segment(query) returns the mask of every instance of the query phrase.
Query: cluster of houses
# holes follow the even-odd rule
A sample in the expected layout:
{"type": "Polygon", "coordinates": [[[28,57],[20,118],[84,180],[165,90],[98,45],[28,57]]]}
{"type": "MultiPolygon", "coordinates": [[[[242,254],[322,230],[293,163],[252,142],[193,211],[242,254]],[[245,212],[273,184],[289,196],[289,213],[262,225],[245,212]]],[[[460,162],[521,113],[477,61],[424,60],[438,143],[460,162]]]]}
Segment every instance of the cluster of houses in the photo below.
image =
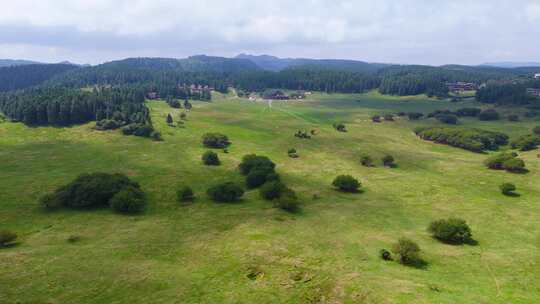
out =
{"type": "Polygon", "coordinates": [[[262,93],[262,98],[268,100],[288,100],[292,99],[296,100],[305,99],[306,95],[310,95],[312,93],[310,92],[298,91],[287,94],[284,92],[280,90],[268,90],[262,93]]]}
{"type": "MultiPolygon", "coordinates": [[[[178,88],[190,93],[192,95],[196,94],[200,94],[204,92],[210,92],[214,90],[214,88],[207,85],[195,84],[188,85],[186,84],[180,84],[179,83],[178,88]]],[[[160,98],[160,96],[158,92],[153,91],[148,93],[147,94],[147,98],[151,100],[161,99],[160,98]]]]}
{"type": "Polygon", "coordinates": [[[453,83],[446,83],[447,86],[450,92],[456,92],[473,91],[478,89],[478,87],[475,83],[463,82],[457,82],[453,83]]]}

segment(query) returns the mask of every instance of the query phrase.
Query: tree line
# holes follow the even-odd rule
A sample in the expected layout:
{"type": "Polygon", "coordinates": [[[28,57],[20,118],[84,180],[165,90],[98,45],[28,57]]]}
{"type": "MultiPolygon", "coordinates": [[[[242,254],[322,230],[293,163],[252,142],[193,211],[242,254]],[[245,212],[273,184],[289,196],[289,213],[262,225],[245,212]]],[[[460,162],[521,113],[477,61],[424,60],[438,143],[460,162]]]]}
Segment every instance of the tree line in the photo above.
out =
{"type": "Polygon", "coordinates": [[[29,125],[58,125],[62,126],[83,123],[96,120],[111,119],[133,123],[150,124],[149,109],[144,105],[145,95],[144,90],[133,87],[123,87],[121,88],[108,88],[94,89],[90,91],[77,89],[61,88],[34,88],[0,94],[0,110],[9,118],[14,121],[19,121],[29,125]]]}

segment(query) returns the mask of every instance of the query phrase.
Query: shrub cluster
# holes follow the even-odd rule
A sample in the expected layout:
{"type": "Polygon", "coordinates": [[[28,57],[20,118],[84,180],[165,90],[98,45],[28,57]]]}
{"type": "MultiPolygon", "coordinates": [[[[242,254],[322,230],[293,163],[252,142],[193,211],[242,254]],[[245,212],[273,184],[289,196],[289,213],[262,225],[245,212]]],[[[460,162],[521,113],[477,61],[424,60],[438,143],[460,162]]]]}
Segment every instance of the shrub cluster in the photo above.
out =
{"type": "Polygon", "coordinates": [[[119,121],[111,119],[104,119],[96,122],[94,129],[101,131],[108,130],[112,130],[117,129],[121,127],[126,124],[122,121],[119,121]]]}
{"type": "Polygon", "coordinates": [[[452,114],[440,114],[434,117],[441,122],[446,124],[450,124],[454,125],[458,123],[458,117],[452,114]]]}
{"type": "Polygon", "coordinates": [[[212,151],[206,151],[202,156],[202,160],[205,165],[212,166],[216,166],[220,165],[220,161],[217,153],[216,153],[212,151]]]}
{"type": "Polygon", "coordinates": [[[382,160],[383,166],[392,167],[396,167],[395,161],[394,157],[390,155],[387,155],[382,158],[382,160]]]}
{"type": "Polygon", "coordinates": [[[433,236],[435,238],[443,242],[454,244],[459,244],[468,243],[472,241],[472,232],[470,228],[467,224],[465,220],[456,218],[450,218],[448,219],[443,219],[434,221],[429,225],[428,230],[433,236]]]}
{"type": "Polygon", "coordinates": [[[226,135],[219,133],[207,133],[203,135],[202,140],[203,145],[209,148],[214,148],[221,149],[225,148],[231,144],[231,143],[226,135]]]}
{"type": "Polygon", "coordinates": [[[64,186],[60,187],[52,193],[44,195],[40,200],[41,204],[47,208],[67,207],[70,208],[91,208],[109,206],[113,207],[116,211],[129,213],[141,211],[146,204],[146,199],[144,194],[140,189],[139,184],[131,180],[126,176],[122,174],[96,173],[90,174],[83,174],[79,176],[73,181],[64,186]]]}
{"type": "Polygon", "coordinates": [[[347,132],[346,126],[342,123],[334,123],[333,125],[334,129],[335,129],[340,132],[347,132]]]}
{"type": "Polygon", "coordinates": [[[127,125],[121,129],[124,135],[133,135],[135,136],[151,138],[155,140],[161,140],[161,134],[157,131],[155,131],[151,124],[142,124],[135,123],[127,125]]]}
{"type": "Polygon", "coordinates": [[[213,200],[217,202],[224,202],[228,203],[238,201],[242,197],[244,193],[244,189],[239,185],[235,183],[231,182],[226,182],[210,187],[207,191],[208,196],[213,200]]]}
{"type": "Polygon", "coordinates": [[[441,127],[423,127],[415,129],[415,133],[422,139],[457,147],[476,152],[481,152],[485,150],[496,150],[499,146],[508,144],[508,135],[498,132],[486,131],[478,129],[459,128],[441,127]]]}
{"type": "Polygon", "coordinates": [[[491,121],[500,119],[500,115],[496,110],[492,109],[488,109],[479,113],[478,118],[479,120],[486,121],[491,121]]]}
{"type": "Polygon", "coordinates": [[[518,149],[521,151],[528,151],[532,150],[537,149],[540,144],[540,135],[533,134],[529,134],[520,137],[514,140],[510,143],[512,148],[514,149],[518,149]]]}
{"type": "MultiPolygon", "coordinates": [[[[311,139],[312,136],[307,131],[299,130],[296,132],[295,132],[294,136],[301,139],[311,139]]],[[[311,134],[314,135],[313,130],[312,130],[311,134]]]]}
{"type": "Polygon", "coordinates": [[[194,193],[190,186],[184,186],[177,190],[177,201],[180,202],[185,202],[192,201],[194,198],[194,193]]]}
{"type": "Polygon", "coordinates": [[[349,175],[341,175],[336,177],[332,183],[333,186],[339,190],[345,192],[358,192],[359,188],[361,187],[361,183],[356,179],[353,177],[349,175]]]}
{"type": "Polygon", "coordinates": [[[423,113],[413,112],[409,112],[408,114],[407,112],[408,119],[411,120],[418,120],[424,116],[424,114],[423,113]]]}
{"type": "Polygon", "coordinates": [[[480,114],[482,110],[478,108],[461,108],[457,110],[456,109],[455,113],[457,116],[462,117],[476,117],[480,114]]]}
{"type": "Polygon", "coordinates": [[[294,191],[286,186],[286,185],[279,181],[269,181],[263,185],[260,189],[260,195],[263,199],[272,201],[274,203],[274,207],[279,208],[286,211],[293,212],[297,211],[300,205],[297,197],[294,191]]]}
{"type": "Polygon", "coordinates": [[[381,121],[381,116],[379,115],[373,115],[371,118],[372,122],[376,123],[380,123],[381,121]]]}
{"type": "Polygon", "coordinates": [[[278,179],[277,175],[275,171],[275,165],[268,157],[264,156],[259,156],[254,154],[250,154],[244,156],[241,163],[239,165],[239,169],[242,174],[246,176],[246,184],[248,188],[256,188],[262,185],[269,180],[278,179]]]}
{"type": "Polygon", "coordinates": [[[397,243],[392,246],[392,252],[399,256],[399,262],[405,265],[411,265],[416,263],[421,260],[420,255],[421,251],[419,245],[415,242],[407,238],[400,238],[397,243]]]}
{"type": "Polygon", "coordinates": [[[525,164],[523,160],[518,158],[516,153],[500,153],[485,160],[485,164],[489,169],[498,170],[505,170],[509,172],[517,173],[521,173],[526,172],[525,164]]]}
{"type": "Polygon", "coordinates": [[[366,167],[374,167],[375,165],[373,159],[368,155],[362,155],[360,159],[361,164],[366,167]]]}
{"type": "Polygon", "coordinates": [[[291,158],[298,158],[299,156],[296,149],[292,148],[288,150],[288,156],[291,158]]]}

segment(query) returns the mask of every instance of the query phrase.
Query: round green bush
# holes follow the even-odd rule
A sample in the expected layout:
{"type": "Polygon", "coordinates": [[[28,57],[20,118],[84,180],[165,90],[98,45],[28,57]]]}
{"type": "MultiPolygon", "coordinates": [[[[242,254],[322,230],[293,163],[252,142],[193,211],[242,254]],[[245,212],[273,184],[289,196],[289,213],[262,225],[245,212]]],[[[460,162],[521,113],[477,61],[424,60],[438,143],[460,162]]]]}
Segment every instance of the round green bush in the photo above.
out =
{"type": "Polygon", "coordinates": [[[356,179],[353,177],[349,175],[341,175],[337,177],[336,177],[332,183],[332,185],[341,191],[348,192],[358,192],[359,188],[361,187],[361,183],[356,179]]]}
{"type": "Polygon", "coordinates": [[[253,189],[262,186],[267,180],[268,175],[273,174],[273,171],[269,171],[272,169],[266,168],[257,168],[252,170],[251,170],[249,174],[246,177],[246,185],[248,189],[253,189]]]}
{"type": "Polygon", "coordinates": [[[367,155],[365,155],[361,157],[360,161],[363,166],[368,167],[375,167],[373,159],[369,156],[367,155]]]}
{"type": "Polygon", "coordinates": [[[290,189],[286,189],[277,199],[273,200],[274,204],[274,207],[281,209],[288,212],[295,212],[299,210],[300,206],[298,199],[295,193],[290,189]]]}
{"type": "Polygon", "coordinates": [[[245,155],[242,159],[242,161],[239,165],[240,172],[244,175],[248,175],[252,170],[257,169],[264,169],[269,171],[267,172],[273,172],[275,169],[275,165],[268,157],[264,156],[258,156],[254,154],[245,155]]]}
{"type": "Polygon", "coordinates": [[[264,184],[260,189],[260,195],[263,199],[268,200],[273,200],[279,198],[282,194],[287,188],[284,184],[279,181],[272,181],[264,184]]]}
{"type": "Polygon", "coordinates": [[[206,151],[202,156],[202,160],[205,165],[212,166],[216,166],[220,165],[220,161],[217,153],[216,153],[212,151],[206,151]]]}
{"type": "Polygon", "coordinates": [[[417,243],[407,238],[400,238],[397,243],[392,246],[392,252],[399,256],[399,262],[403,264],[408,265],[413,264],[420,260],[420,254],[421,250],[417,243]]]}
{"type": "Polygon", "coordinates": [[[507,195],[511,195],[515,193],[513,192],[517,189],[515,185],[511,183],[504,183],[499,186],[502,194],[507,195]]]}
{"type": "Polygon", "coordinates": [[[110,204],[113,210],[120,213],[129,214],[133,214],[141,212],[145,207],[147,203],[146,197],[143,191],[138,188],[132,187],[125,187],[113,196],[110,201],[110,204]]]}
{"type": "Polygon", "coordinates": [[[184,186],[177,190],[177,201],[179,202],[183,202],[192,201],[194,198],[194,193],[192,189],[188,186],[184,186]]]}
{"type": "Polygon", "coordinates": [[[381,249],[379,253],[381,258],[382,259],[386,261],[390,261],[392,260],[392,256],[390,252],[389,251],[385,249],[381,249]]]}
{"type": "Polygon", "coordinates": [[[217,202],[234,202],[239,200],[243,196],[244,192],[243,188],[235,183],[231,182],[227,182],[225,183],[219,184],[212,187],[207,190],[208,196],[213,200],[217,202]]]}
{"type": "Polygon", "coordinates": [[[434,221],[429,225],[428,230],[435,238],[446,243],[461,244],[469,242],[472,240],[472,233],[470,227],[467,225],[465,220],[456,218],[450,218],[448,219],[443,219],[434,221]]]}
{"type": "Polygon", "coordinates": [[[217,148],[221,149],[225,148],[230,145],[230,142],[227,136],[223,134],[219,133],[207,133],[203,135],[202,140],[203,145],[209,148],[217,148]]]}
{"type": "Polygon", "coordinates": [[[393,156],[389,155],[387,155],[382,158],[383,165],[389,167],[394,167],[395,165],[394,161],[395,161],[393,156]]]}
{"type": "Polygon", "coordinates": [[[17,238],[17,234],[14,233],[10,231],[5,230],[1,230],[3,231],[0,231],[0,247],[4,247],[9,245],[13,243],[17,238]]]}

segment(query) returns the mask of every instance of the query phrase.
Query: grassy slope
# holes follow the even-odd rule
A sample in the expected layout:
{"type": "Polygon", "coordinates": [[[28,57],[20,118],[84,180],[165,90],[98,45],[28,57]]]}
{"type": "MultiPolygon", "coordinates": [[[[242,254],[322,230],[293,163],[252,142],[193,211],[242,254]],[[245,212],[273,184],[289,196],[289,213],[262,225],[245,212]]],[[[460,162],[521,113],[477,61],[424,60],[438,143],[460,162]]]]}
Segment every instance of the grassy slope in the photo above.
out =
{"type": "MultiPolygon", "coordinates": [[[[464,106],[445,102],[429,101],[422,97],[403,99],[371,95],[313,95],[308,102],[274,102],[271,109],[265,104],[220,97],[213,103],[196,103],[184,128],[172,128],[165,125],[166,113],[181,113],[162,102],[149,102],[155,126],[163,132],[164,142],[123,136],[117,132],[99,132],[91,130],[91,124],[69,128],[28,128],[20,124],[0,123],[0,227],[18,232],[21,242],[18,246],[0,250],[0,303],[318,303],[532,303],[540,300],[540,237],[538,233],[540,208],[540,161],[535,150],[522,154],[532,172],[524,176],[486,170],[481,163],[486,156],[419,140],[411,131],[416,124],[401,120],[391,123],[374,124],[369,121],[370,115],[399,111],[427,111],[464,106]],[[107,210],[87,212],[71,211],[45,213],[35,204],[38,197],[82,173],[95,171],[123,172],[137,180],[150,195],[151,205],[145,215],[132,217],[116,215],[107,210]],[[208,201],[203,192],[209,185],[222,181],[243,181],[235,169],[241,157],[248,153],[261,153],[274,160],[285,181],[299,193],[305,205],[302,214],[291,215],[278,211],[259,199],[257,191],[248,192],[243,202],[231,205],[220,205],[208,201]],[[466,219],[472,227],[478,246],[451,246],[438,243],[426,233],[425,228],[432,219],[456,215],[466,219]],[[379,249],[388,248],[400,236],[408,236],[419,243],[429,264],[426,269],[417,269],[381,261],[378,256],[379,249]],[[199,158],[205,150],[200,143],[201,134],[217,130],[229,135],[233,143],[229,154],[220,153],[223,165],[219,167],[204,167],[199,158]],[[357,195],[335,193],[329,185],[335,176],[344,172],[360,178],[367,191],[357,195]],[[393,154],[400,166],[395,169],[361,167],[357,161],[363,152],[380,159],[385,153],[393,154]],[[184,207],[175,201],[175,191],[180,184],[192,185],[199,196],[195,204],[184,207]],[[504,181],[515,181],[522,196],[517,199],[499,195],[498,185],[504,181]],[[295,139],[292,134],[298,129],[318,129],[320,134],[311,140],[295,139]],[[338,133],[330,124],[343,121],[350,132],[338,133]],[[300,159],[289,159],[285,151],[294,146],[300,154],[300,159]],[[246,277],[251,268],[264,273],[254,282],[246,277]],[[72,244],[66,241],[72,234],[83,239],[72,244]],[[321,198],[312,200],[313,193],[321,198]]],[[[467,120],[467,124],[517,135],[527,133],[535,122],[508,123],[467,120]]]]}

